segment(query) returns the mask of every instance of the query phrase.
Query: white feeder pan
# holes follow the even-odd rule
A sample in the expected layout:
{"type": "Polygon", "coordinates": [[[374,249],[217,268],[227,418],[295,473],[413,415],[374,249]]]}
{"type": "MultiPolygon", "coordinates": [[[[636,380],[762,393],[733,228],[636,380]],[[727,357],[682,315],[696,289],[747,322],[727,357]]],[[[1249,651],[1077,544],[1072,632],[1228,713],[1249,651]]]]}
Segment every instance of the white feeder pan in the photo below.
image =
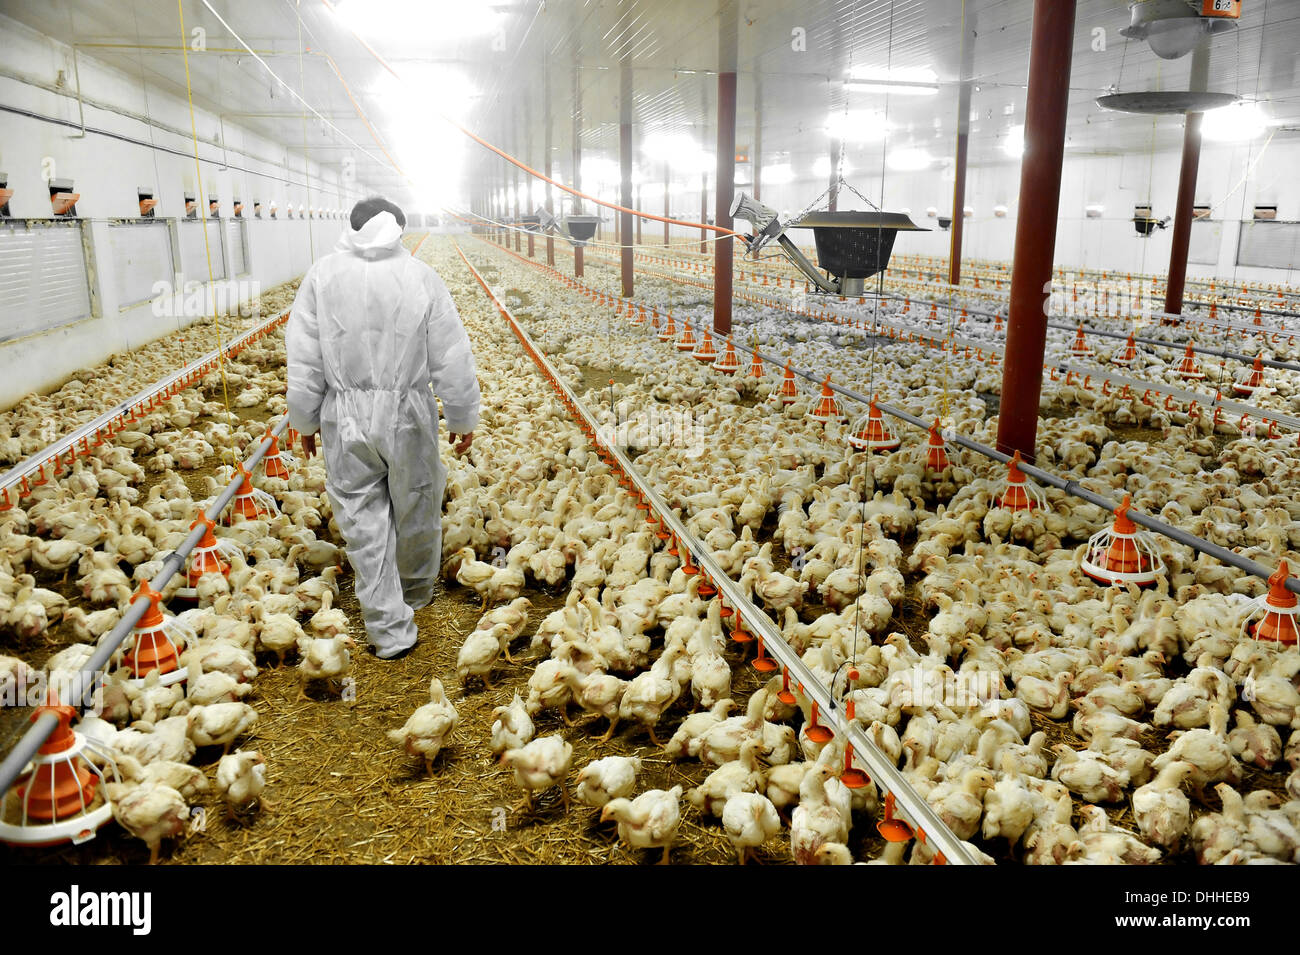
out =
{"type": "MultiPolygon", "coordinates": [[[[98,829],[112,819],[112,803],[103,795],[102,805],[81,814],[51,823],[15,824],[0,821],[0,842],[35,847],[45,847],[66,843],[81,844],[95,837],[98,829]]],[[[113,756],[109,750],[89,740],[81,733],[73,730],[75,742],[72,747],[53,754],[37,754],[29,764],[30,769],[24,771],[24,775],[44,765],[70,761],[87,749],[96,753],[111,766],[115,782],[120,779],[113,756]]],[[[89,760],[85,760],[91,771],[99,777],[101,787],[107,780],[104,771],[89,760]]]]}

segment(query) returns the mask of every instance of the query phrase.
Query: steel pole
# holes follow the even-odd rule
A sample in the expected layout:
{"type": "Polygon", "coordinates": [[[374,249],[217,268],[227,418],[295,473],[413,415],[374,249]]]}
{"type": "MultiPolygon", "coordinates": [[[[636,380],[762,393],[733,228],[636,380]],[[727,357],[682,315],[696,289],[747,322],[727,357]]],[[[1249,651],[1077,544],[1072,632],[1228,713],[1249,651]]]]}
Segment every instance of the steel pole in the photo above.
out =
{"type": "MultiPolygon", "coordinates": [[[[730,207],[734,196],[735,148],[736,72],[724,72],[718,76],[718,128],[716,162],[715,213],[715,225],[731,229],[730,207]]],[[[732,324],[733,266],[733,239],[729,234],[718,238],[714,244],[714,263],[715,267],[713,311],[715,334],[729,335],[732,324]]]]}

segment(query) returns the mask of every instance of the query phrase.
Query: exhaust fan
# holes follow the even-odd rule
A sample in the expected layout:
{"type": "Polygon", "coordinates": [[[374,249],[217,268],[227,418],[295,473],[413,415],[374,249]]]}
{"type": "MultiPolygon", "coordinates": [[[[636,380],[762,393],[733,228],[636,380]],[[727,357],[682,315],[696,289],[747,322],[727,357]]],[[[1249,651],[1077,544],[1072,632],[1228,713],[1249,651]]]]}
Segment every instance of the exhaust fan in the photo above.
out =
{"type": "Polygon", "coordinates": [[[755,256],[764,245],[775,238],[793,264],[808,277],[816,289],[829,294],[851,297],[861,296],[864,288],[864,280],[887,267],[896,235],[900,231],[929,231],[915,225],[906,214],[877,211],[810,212],[787,224],[782,223],[776,211],[742,192],[737,194],[730,208],[730,217],[748,220],[755,230],[753,236],[744,237],[749,253],[755,256]],[[786,234],[790,228],[809,228],[813,230],[819,264],[831,277],[823,276],[786,234]]]}

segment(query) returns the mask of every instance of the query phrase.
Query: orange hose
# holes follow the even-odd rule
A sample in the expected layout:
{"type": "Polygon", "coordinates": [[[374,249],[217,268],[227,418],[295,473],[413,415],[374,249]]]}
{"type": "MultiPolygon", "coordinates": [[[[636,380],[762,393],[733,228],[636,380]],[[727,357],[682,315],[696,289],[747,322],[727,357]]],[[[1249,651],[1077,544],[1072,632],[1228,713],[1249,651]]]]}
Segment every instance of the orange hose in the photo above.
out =
{"type": "MultiPolygon", "coordinates": [[[[371,124],[363,109],[357,101],[332,57],[321,50],[320,54],[324,57],[334,71],[356,111],[377,145],[396,171],[410,182],[410,178],[387,150],[385,145],[371,124]]],[[[314,52],[308,48],[309,53],[314,52]]]]}
{"type": "MultiPolygon", "coordinates": [[[[697,229],[709,230],[724,236],[742,237],[742,233],[705,223],[663,217],[606,201],[568,186],[550,178],[480,137],[439,111],[438,115],[450,125],[477,143],[530,175],[577,197],[588,200],[597,205],[645,219],[697,229]]],[[[401,76],[359,35],[349,26],[344,24],[348,31],[391,75],[403,82],[401,76]]],[[[333,14],[336,10],[330,0],[320,0],[333,14]]]]}

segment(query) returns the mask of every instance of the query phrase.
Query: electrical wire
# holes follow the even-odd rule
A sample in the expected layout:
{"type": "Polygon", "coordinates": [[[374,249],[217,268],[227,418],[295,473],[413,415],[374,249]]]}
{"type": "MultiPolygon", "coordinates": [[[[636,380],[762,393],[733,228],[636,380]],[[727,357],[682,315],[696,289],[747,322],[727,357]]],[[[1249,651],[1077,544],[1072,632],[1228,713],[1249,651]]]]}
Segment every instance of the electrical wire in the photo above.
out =
{"type": "MultiPolygon", "coordinates": [[[[187,98],[191,125],[197,183],[195,200],[201,204],[207,200],[203,187],[200,156],[188,53],[188,46],[185,42],[186,37],[183,4],[184,0],[177,0],[185,70],[187,98]]],[[[210,295],[217,340],[218,367],[222,385],[223,402],[228,416],[233,416],[230,405],[226,372],[226,361],[222,327],[215,295],[210,295]]],[[[215,277],[212,266],[211,245],[208,233],[208,217],[205,213],[200,220],[203,233],[210,291],[215,287],[215,277]]],[[[232,445],[222,449],[230,458],[231,467],[237,462],[232,445]]]]}

